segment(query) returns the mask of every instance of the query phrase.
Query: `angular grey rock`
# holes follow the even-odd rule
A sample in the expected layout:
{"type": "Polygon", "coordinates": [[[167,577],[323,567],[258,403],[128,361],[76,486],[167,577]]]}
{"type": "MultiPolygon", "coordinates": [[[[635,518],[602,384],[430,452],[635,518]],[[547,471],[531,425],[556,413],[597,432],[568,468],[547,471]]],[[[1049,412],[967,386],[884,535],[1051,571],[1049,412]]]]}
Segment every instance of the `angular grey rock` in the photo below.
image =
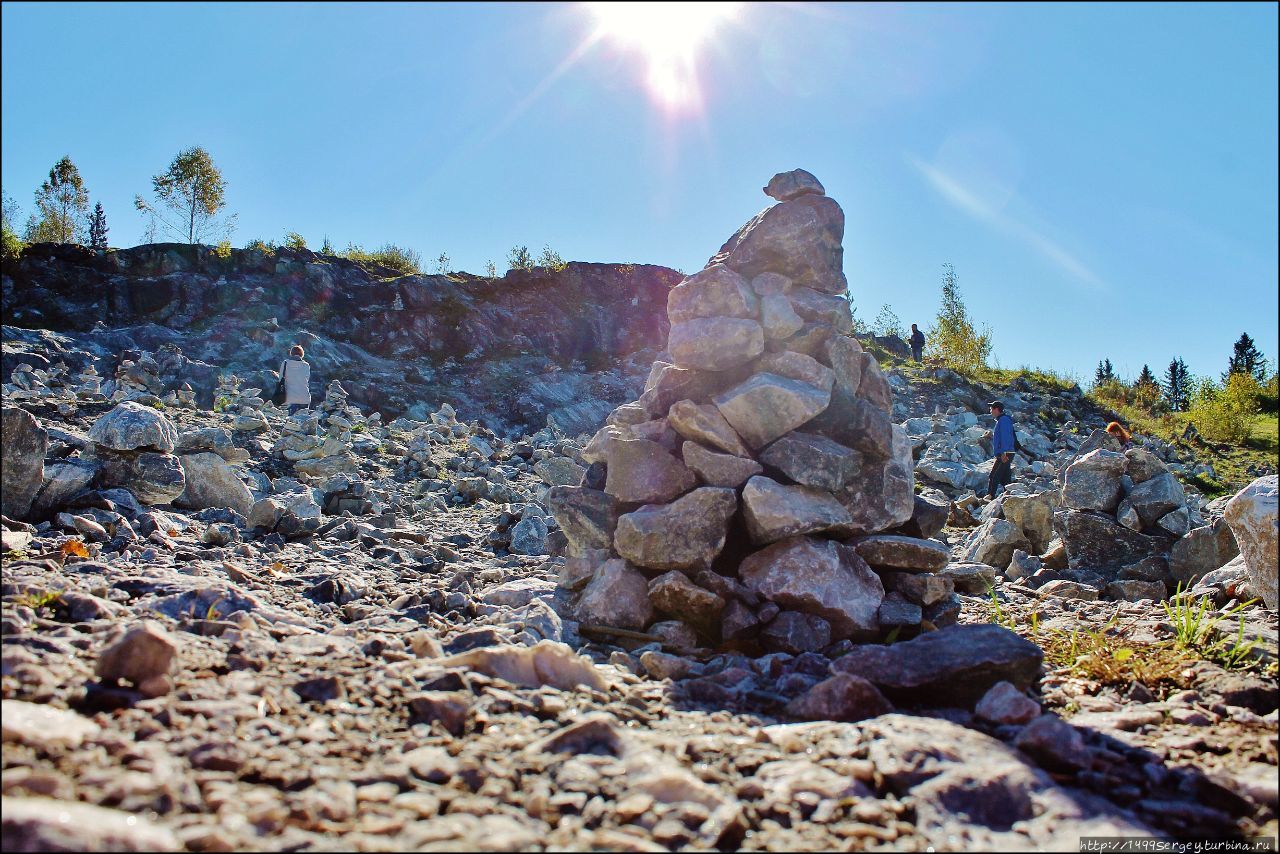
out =
{"type": "Polygon", "coordinates": [[[878,609],[878,617],[882,630],[888,631],[907,628],[914,629],[919,627],[923,619],[923,608],[918,604],[907,601],[900,593],[888,593],[878,609]]]}
{"type": "Polygon", "coordinates": [[[671,324],[667,347],[675,364],[679,367],[698,370],[723,371],[744,364],[764,352],[764,335],[762,327],[756,320],[722,317],[707,317],[671,324]]]}
{"type": "Polygon", "coordinates": [[[547,553],[547,542],[549,530],[545,521],[540,516],[528,516],[517,523],[512,529],[509,550],[512,554],[531,555],[542,555],[547,553]]]}
{"type": "Polygon", "coordinates": [[[996,518],[990,518],[970,534],[958,558],[961,562],[986,564],[1000,570],[1008,569],[1015,549],[1030,550],[1032,546],[1027,540],[1018,526],[1008,520],[996,518]]]}
{"type": "Polygon", "coordinates": [[[733,488],[738,488],[753,476],[764,472],[763,466],[751,459],[733,455],[713,452],[692,441],[686,441],[682,447],[682,455],[685,465],[699,477],[702,482],[709,486],[733,488]]]}
{"type": "Polygon", "coordinates": [[[608,446],[606,493],[623,502],[666,503],[685,493],[697,485],[697,478],[685,465],[658,443],[643,439],[614,439],[608,446]]]}
{"type": "Polygon", "coordinates": [[[1055,597],[1068,600],[1095,601],[1099,599],[1101,593],[1097,588],[1068,579],[1055,579],[1044,584],[1037,590],[1041,597],[1055,597]]]}
{"type": "Polygon", "coordinates": [[[927,573],[937,572],[949,563],[951,555],[947,547],[935,541],[896,535],[873,535],[855,538],[849,542],[869,565],[876,569],[891,569],[927,573]]]}
{"type": "Polygon", "coordinates": [[[832,328],[837,334],[846,334],[852,332],[852,313],[848,300],[843,296],[831,295],[806,287],[793,287],[788,296],[792,308],[802,320],[822,324],[832,328]]]}
{"type": "Polygon", "coordinates": [[[925,607],[931,606],[946,599],[954,592],[955,586],[953,579],[945,576],[929,573],[918,573],[891,571],[878,571],[887,591],[899,593],[904,600],[925,607]]]}
{"type": "Polygon", "coordinates": [[[746,280],[731,269],[721,264],[710,265],[669,291],[667,302],[667,315],[672,325],[700,318],[724,317],[728,318],[755,319],[760,316],[759,299],[746,280]]]}
{"type": "Polygon", "coordinates": [[[1184,506],[1176,509],[1159,518],[1156,523],[1157,528],[1176,538],[1185,536],[1190,530],[1190,514],[1188,508],[1184,506]]]}
{"type": "Polygon", "coordinates": [[[747,367],[723,372],[694,370],[656,362],[648,385],[638,402],[652,418],[665,417],[671,407],[680,400],[688,399],[693,401],[706,400],[743,380],[750,375],[747,367]]]}
{"type": "Polygon", "coordinates": [[[33,517],[41,517],[55,512],[65,506],[67,502],[86,489],[98,472],[98,466],[93,463],[76,459],[70,459],[45,465],[44,482],[36,496],[30,511],[33,517]]]}
{"type": "Polygon", "coordinates": [[[765,338],[769,340],[784,340],[803,328],[804,321],[794,310],[789,299],[784,294],[769,294],[760,298],[760,316],[765,338]]]}
{"type": "Polygon", "coordinates": [[[1105,598],[1109,600],[1131,602],[1146,600],[1161,602],[1167,598],[1168,592],[1165,584],[1161,581],[1147,581],[1135,579],[1123,579],[1110,582],[1105,589],[1105,598]]]}
{"type": "Polygon", "coordinates": [[[939,571],[939,575],[951,579],[957,592],[972,596],[986,596],[995,582],[997,575],[997,570],[988,564],[982,563],[957,562],[950,564],[939,571]]]}
{"type": "Polygon", "coordinates": [[[1170,549],[1168,560],[1170,574],[1175,582],[1181,582],[1184,588],[1189,588],[1199,581],[1204,575],[1223,566],[1239,554],[1239,548],[1229,523],[1222,518],[1213,523],[1193,529],[1175,542],[1170,549]]]}
{"type": "Polygon", "coordinates": [[[143,504],[167,504],[178,498],[185,489],[185,475],[179,459],[172,454],[152,452],[125,452],[117,453],[100,449],[99,454],[101,465],[99,479],[103,486],[119,486],[129,491],[143,504]]]}
{"type": "Polygon", "coordinates": [[[97,419],[89,430],[89,439],[101,446],[118,451],[145,450],[172,453],[178,440],[177,430],[164,414],[152,408],[130,401],[124,401],[97,419]]]}
{"type": "Polygon", "coordinates": [[[575,486],[579,485],[585,472],[584,468],[566,457],[556,456],[541,460],[533,464],[533,471],[547,486],[575,486]]]}
{"type": "Polygon", "coordinates": [[[761,297],[786,294],[792,287],[791,279],[781,274],[766,272],[752,278],[750,283],[754,292],[761,297]]]}
{"type": "Polygon", "coordinates": [[[1164,472],[1150,478],[1135,486],[1130,492],[1126,500],[1133,506],[1145,528],[1153,527],[1160,517],[1185,505],[1186,501],[1182,486],[1171,472],[1164,472]]]}
{"type": "Polygon", "coordinates": [[[1224,518],[1231,527],[1248,569],[1251,588],[1263,601],[1268,608],[1277,609],[1277,588],[1280,569],[1277,556],[1277,541],[1280,529],[1277,513],[1277,501],[1280,484],[1276,474],[1258,478],[1235,495],[1228,503],[1224,511],[1224,518]]]}
{"type": "Polygon", "coordinates": [[[764,354],[753,363],[753,373],[769,373],[808,384],[829,393],[834,386],[835,376],[833,370],[809,355],[788,350],[764,354]]]}
{"type": "Polygon", "coordinates": [[[894,425],[890,458],[882,460],[864,460],[860,476],[849,483],[835,495],[851,514],[854,533],[861,534],[875,533],[897,527],[910,520],[914,507],[914,474],[910,440],[901,426],[894,425]]]}
{"type": "Polygon", "coordinates": [[[159,623],[147,620],[130,629],[122,636],[101,650],[95,668],[96,674],[107,683],[124,679],[139,687],[152,678],[167,675],[177,648],[172,638],[159,623]]]}
{"type": "Polygon", "coordinates": [[[648,587],[650,601],[658,611],[694,625],[708,625],[718,618],[725,606],[725,600],[714,593],[692,583],[687,576],[678,571],[670,571],[650,581],[648,587]]]}
{"type": "Polygon", "coordinates": [[[622,559],[612,559],[600,566],[593,578],[584,589],[576,605],[575,613],[580,623],[641,631],[652,620],[653,611],[648,594],[647,581],[641,573],[630,567],[622,559]]]}
{"type": "Polygon", "coordinates": [[[773,443],[760,455],[761,462],[774,468],[798,484],[835,492],[860,475],[862,463],[861,454],[822,435],[796,431],[784,436],[773,443]]]}
{"type": "Polygon", "coordinates": [[[822,720],[854,722],[876,717],[893,712],[893,706],[874,685],[863,678],[845,673],[837,673],[810,688],[805,694],[791,702],[786,709],[788,715],[803,720],[822,720]]]}
{"type": "Polygon", "coordinates": [[[739,567],[739,577],[748,588],[782,607],[818,615],[832,624],[833,639],[840,640],[854,635],[865,636],[878,630],[876,615],[884,594],[883,584],[853,549],[829,540],[820,540],[808,537],[797,537],[774,544],[747,557],[739,567]]]}
{"type": "Polygon", "coordinates": [[[1011,490],[1005,492],[1002,497],[1001,507],[1004,518],[1018,527],[1031,545],[1029,552],[1038,555],[1043,553],[1054,536],[1053,518],[1057,497],[1056,491],[1046,491],[1032,494],[1021,490],[1011,490]]]}
{"type": "Polygon", "coordinates": [[[245,516],[248,527],[253,528],[261,528],[268,531],[273,530],[285,513],[285,505],[281,501],[268,496],[256,501],[245,516]]]}
{"type": "Polygon", "coordinates": [[[688,623],[678,620],[657,621],[648,627],[647,633],[661,641],[664,646],[680,651],[693,650],[699,646],[699,640],[696,629],[688,623]]]}
{"type": "Polygon", "coordinates": [[[784,172],[774,175],[764,189],[765,194],[780,201],[787,201],[808,194],[825,195],[825,190],[817,178],[807,171],[802,169],[796,169],[788,172],[784,172]]]}
{"type": "Polygon", "coordinates": [[[1079,510],[1095,510],[1114,513],[1122,495],[1121,477],[1124,473],[1127,461],[1123,453],[1099,449],[1081,456],[1067,468],[1062,489],[1062,503],[1064,507],[1079,510]]]}
{"type": "Polygon", "coordinates": [[[728,601],[721,617],[721,636],[724,641],[738,640],[755,634],[759,627],[760,621],[753,610],[737,599],[728,601]]]}
{"type": "Polygon", "coordinates": [[[1040,704],[1028,697],[1011,683],[1003,681],[994,685],[975,706],[975,714],[986,721],[1000,725],[1018,725],[1027,723],[1039,716],[1041,712],[1040,704]]]}
{"type": "Polygon", "coordinates": [[[194,509],[217,508],[229,508],[244,516],[248,515],[254,503],[252,493],[232,468],[217,453],[205,452],[179,457],[185,480],[185,487],[181,495],[174,500],[175,505],[194,509]]]}
{"type": "Polygon", "coordinates": [[[836,388],[850,399],[857,397],[858,389],[860,385],[863,359],[863,352],[860,344],[853,338],[841,335],[829,338],[822,346],[822,353],[825,363],[829,365],[836,374],[836,388]]]}
{"type": "Polygon", "coordinates": [[[1069,568],[1119,567],[1135,563],[1150,555],[1165,552],[1168,540],[1136,533],[1101,515],[1077,510],[1060,510],[1055,513],[1055,527],[1062,539],[1067,553],[1069,568]]]}
{"type": "Polygon", "coordinates": [[[824,293],[839,294],[846,292],[847,282],[843,273],[843,249],[844,215],[838,204],[824,196],[806,194],[770,207],[745,224],[708,263],[724,262],[750,280],[764,271],[787,274],[797,286],[811,287],[824,293]]]}
{"type": "Polygon", "coordinates": [[[20,407],[5,405],[0,412],[0,512],[11,519],[20,520],[27,516],[44,481],[44,460],[48,445],[48,433],[30,413],[20,407]]]}
{"type": "Polygon", "coordinates": [[[876,357],[871,353],[863,352],[861,374],[858,389],[857,396],[870,402],[885,412],[891,414],[892,410],[892,391],[876,357]]]}
{"type": "Polygon", "coordinates": [[[1043,714],[1024,728],[1015,741],[1017,748],[1036,759],[1046,770],[1070,772],[1088,768],[1092,762],[1091,754],[1079,732],[1069,724],[1052,714],[1043,714]]]}
{"type": "Polygon", "coordinates": [[[850,397],[845,392],[837,390],[832,395],[828,407],[808,425],[807,430],[828,437],[839,443],[855,449],[874,459],[884,459],[892,454],[893,431],[894,426],[886,412],[865,399],[850,397]]]}
{"type": "Polygon", "coordinates": [[[742,493],[743,515],[747,529],[754,543],[764,544],[803,534],[829,532],[834,534],[847,533],[851,518],[845,507],[828,492],[804,486],[786,486],[763,476],[755,476],[748,481],[742,493]]]}
{"type": "Polygon", "coordinates": [[[612,545],[620,509],[617,502],[604,492],[580,487],[552,487],[548,491],[544,502],[567,538],[572,554],[577,555],[593,549],[609,549],[612,545]]]}
{"type": "Polygon", "coordinates": [[[830,400],[830,394],[808,384],[771,374],[763,373],[753,376],[744,382],[714,397],[713,401],[724,417],[750,448],[758,449],[809,421],[826,407],[830,400]]]}
{"type": "Polygon", "coordinates": [[[1131,448],[1123,451],[1128,461],[1126,471],[1135,485],[1139,484],[1168,471],[1164,463],[1150,451],[1144,448],[1131,448]]]}
{"type": "Polygon", "coordinates": [[[945,525],[949,514],[950,502],[936,502],[917,494],[913,496],[912,516],[897,529],[898,533],[922,539],[931,539],[940,532],[945,525]]]}
{"type": "Polygon", "coordinates": [[[670,426],[678,433],[686,439],[701,443],[740,457],[751,457],[750,451],[743,443],[740,437],[714,405],[698,405],[689,400],[682,400],[672,405],[667,417],[670,426]]]}
{"type": "Polygon", "coordinates": [[[183,851],[188,849],[171,830],[137,814],[68,800],[40,797],[20,797],[4,796],[2,800],[3,832],[6,850],[19,851],[116,852],[183,851]]]}
{"type": "Polygon", "coordinates": [[[831,643],[831,626],[828,621],[815,615],[785,610],[779,613],[761,632],[760,638],[766,649],[776,652],[783,652],[792,655],[819,651],[831,643]]]}
{"type": "Polygon", "coordinates": [[[888,646],[861,646],[831,664],[832,673],[843,672],[861,676],[874,684],[892,701],[922,703],[933,707],[956,706],[971,708],[997,682],[1008,681],[1021,690],[1029,688],[1038,675],[1044,655],[1039,647],[1004,628],[991,623],[948,627],[888,646]]]}
{"type": "Polygon", "coordinates": [[[656,569],[681,569],[708,565],[724,547],[729,521],[737,509],[736,495],[732,489],[701,487],[668,505],[647,505],[618,518],[613,543],[618,553],[636,565],[656,569]]]}

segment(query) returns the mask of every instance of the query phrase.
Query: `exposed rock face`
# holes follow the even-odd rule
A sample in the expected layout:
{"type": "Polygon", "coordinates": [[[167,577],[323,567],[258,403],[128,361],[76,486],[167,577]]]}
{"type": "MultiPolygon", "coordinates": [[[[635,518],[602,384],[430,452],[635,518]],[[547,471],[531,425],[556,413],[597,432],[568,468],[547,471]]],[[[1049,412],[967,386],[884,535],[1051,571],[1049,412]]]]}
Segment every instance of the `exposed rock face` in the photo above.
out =
{"type": "Polygon", "coordinates": [[[1277,555],[1277,540],[1280,529],[1277,512],[1278,481],[1276,474],[1257,479],[1234,496],[1225,508],[1224,517],[1231,526],[1248,569],[1251,586],[1269,608],[1277,609],[1277,575],[1280,571],[1277,555]]]}
{"type": "Polygon", "coordinates": [[[18,407],[5,405],[0,416],[0,453],[2,453],[0,491],[3,515],[20,520],[27,516],[44,481],[44,459],[48,443],[48,434],[30,413],[18,407]]]}
{"type": "MultiPolygon", "coordinates": [[[[874,358],[847,336],[853,327],[842,272],[844,214],[811,174],[798,172],[776,176],[766,191],[782,201],[744,225],[703,269],[671,290],[668,300],[670,362],[654,362],[641,398],[616,408],[582,454],[587,463],[604,468],[604,492],[622,504],[645,504],[620,518],[611,544],[603,541],[604,524],[579,510],[584,493],[554,492],[548,499],[575,556],[603,548],[648,571],[714,569],[704,580],[723,602],[712,618],[699,611],[704,633],[738,641],[758,640],[768,649],[799,651],[821,648],[830,640],[875,638],[885,594],[883,583],[853,548],[832,541],[855,534],[876,534],[907,523],[915,510],[912,448],[905,431],[891,423],[892,391],[874,358]]],[[[901,543],[875,551],[891,568],[926,573],[934,571],[945,548],[901,543]]],[[[650,589],[651,604],[661,613],[674,614],[673,596],[686,590],[670,575],[650,589]]],[[[897,626],[914,614],[916,627],[923,620],[919,603],[895,600],[887,612],[897,626]]],[[[593,606],[602,618],[598,582],[592,582],[593,606]]],[[[624,615],[633,626],[639,612],[633,608],[624,615]]]]}
{"type": "Polygon", "coordinates": [[[1062,493],[1063,506],[1078,510],[1094,510],[1108,512],[1115,510],[1123,491],[1120,478],[1124,473],[1127,460],[1122,453],[1098,449],[1079,458],[1067,468],[1062,493]]]}

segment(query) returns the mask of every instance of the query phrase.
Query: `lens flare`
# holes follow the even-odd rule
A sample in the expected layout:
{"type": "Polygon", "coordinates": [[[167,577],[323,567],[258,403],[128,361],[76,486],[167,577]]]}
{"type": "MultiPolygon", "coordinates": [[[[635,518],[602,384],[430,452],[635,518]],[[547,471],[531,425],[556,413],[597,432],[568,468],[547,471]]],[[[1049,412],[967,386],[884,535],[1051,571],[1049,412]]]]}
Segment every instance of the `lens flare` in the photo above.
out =
{"type": "Polygon", "coordinates": [[[596,25],[592,40],[606,42],[621,51],[638,54],[646,65],[645,84],[650,95],[660,106],[675,111],[697,110],[703,102],[696,69],[700,48],[713,37],[721,26],[736,19],[743,3],[687,2],[617,2],[584,4],[596,25]]]}

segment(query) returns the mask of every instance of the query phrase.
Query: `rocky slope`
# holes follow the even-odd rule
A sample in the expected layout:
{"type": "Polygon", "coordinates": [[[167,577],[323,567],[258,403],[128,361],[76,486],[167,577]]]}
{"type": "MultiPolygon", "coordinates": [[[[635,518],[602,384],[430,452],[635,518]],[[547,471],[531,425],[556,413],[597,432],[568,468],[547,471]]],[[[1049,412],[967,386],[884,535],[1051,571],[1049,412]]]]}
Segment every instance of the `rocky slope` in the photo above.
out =
{"type": "MultiPolygon", "coordinates": [[[[171,347],[143,348],[106,373],[114,330],[58,333],[7,328],[3,424],[3,821],[6,846],[22,850],[708,850],[1065,850],[1086,835],[1236,838],[1277,834],[1276,743],[1276,603],[1243,606],[1243,633],[1261,642],[1230,668],[1177,645],[1162,601],[1179,566],[1214,615],[1267,592],[1275,562],[1275,477],[1217,505],[1146,486],[1183,462],[1154,443],[1120,454],[1093,433],[1104,416],[1074,394],[1026,385],[992,388],[880,367],[840,332],[849,307],[818,298],[843,230],[811,175],[785,172],[769,184],[779,203],[743,228],[698,276],[663,291],[655,352],[629,351],[636,382],[609,390],[590,442],[547,428],[515,435],[517,421],[500,412],[489,429],[444,402],[393,417],[362,404],[348,382],[325,381],[313,407],[290,418],[262,397],[260,382],[209,373],[206,398],[172,380],[203,369],[171,347]],[[986,505],[971,496],[989,449],[989,419],[972,415],[972,397],[1005,399],[1021,430],[1015,489],[986,505]],[[1143,538],[1144,556],[1122,562],[1073,532],[1072,512],[1143,538]],[[813,205],[827,209],[825,235],[777,224],[813,205]]],[[[207,329],[179,333],[185,349],[221,346],[207,329]]],[[[517,363],[498,353],[471,366],[517,363]]],[[[355,358],[394,360],[362,347],[355,358]]]]}
{"type": "Polygon", "coordinates": [[[400,276],[391,270],[303,250],[234,250],[224,259],[210,247],[160,244],[97,253],[71,245],[37,244],[4,269],[5,340],[4,379],[21,362],[44,368],[50,349],[78,373],[89,354],[99,374],[112,379],[123,355],[165,351],[156,366],[138,365],[138,380],[159,395],[188,383],[204,407],[212,406],[216,375],[231,371],[257,387],[273,387],[272,374],[293,342],[305,346],[319,387],[338,378],[358,403],[389,418],[413,410],[420,418],[446,400],[503,431],[553,424],[572,435],[592,428],[610,407],[606,400],[622,398],[643,380],[642,369],[666,341],[665,300],[679,273],[656,266],[571,263],[561,270],[514,270],[494,281],[468,274],[400,276]]]}

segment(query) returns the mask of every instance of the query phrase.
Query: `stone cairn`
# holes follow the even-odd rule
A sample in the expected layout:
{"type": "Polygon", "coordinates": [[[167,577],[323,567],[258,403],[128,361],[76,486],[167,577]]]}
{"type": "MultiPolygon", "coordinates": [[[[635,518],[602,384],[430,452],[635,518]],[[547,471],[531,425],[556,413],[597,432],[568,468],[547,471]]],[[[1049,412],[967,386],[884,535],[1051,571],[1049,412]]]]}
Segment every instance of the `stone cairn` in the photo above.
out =
{"type": "Polygon", "coordinates": [[[948,563],[948,550],[930,538],[943,520],[921,521],[913,494],[913,459],[905,431],[891,422],[892,393],[875,359],[849,335],[852,325],[842,266],[844,214],[812,174],[799,170],[774,176],[764,192],[778,201],[744,225],[701,270],[669,292],[669,361],[655,361],[641,398],[616,408],[582,453],[589,466],[578,486],[553,486],[546,499],[569,544],[561,585],[579,591],[576,613],[583,626],[648,633],[675,648],[728,643],[796,653],[914,633],[955,622],[960,608],[949,579],[935,573],[948,563]]]}

